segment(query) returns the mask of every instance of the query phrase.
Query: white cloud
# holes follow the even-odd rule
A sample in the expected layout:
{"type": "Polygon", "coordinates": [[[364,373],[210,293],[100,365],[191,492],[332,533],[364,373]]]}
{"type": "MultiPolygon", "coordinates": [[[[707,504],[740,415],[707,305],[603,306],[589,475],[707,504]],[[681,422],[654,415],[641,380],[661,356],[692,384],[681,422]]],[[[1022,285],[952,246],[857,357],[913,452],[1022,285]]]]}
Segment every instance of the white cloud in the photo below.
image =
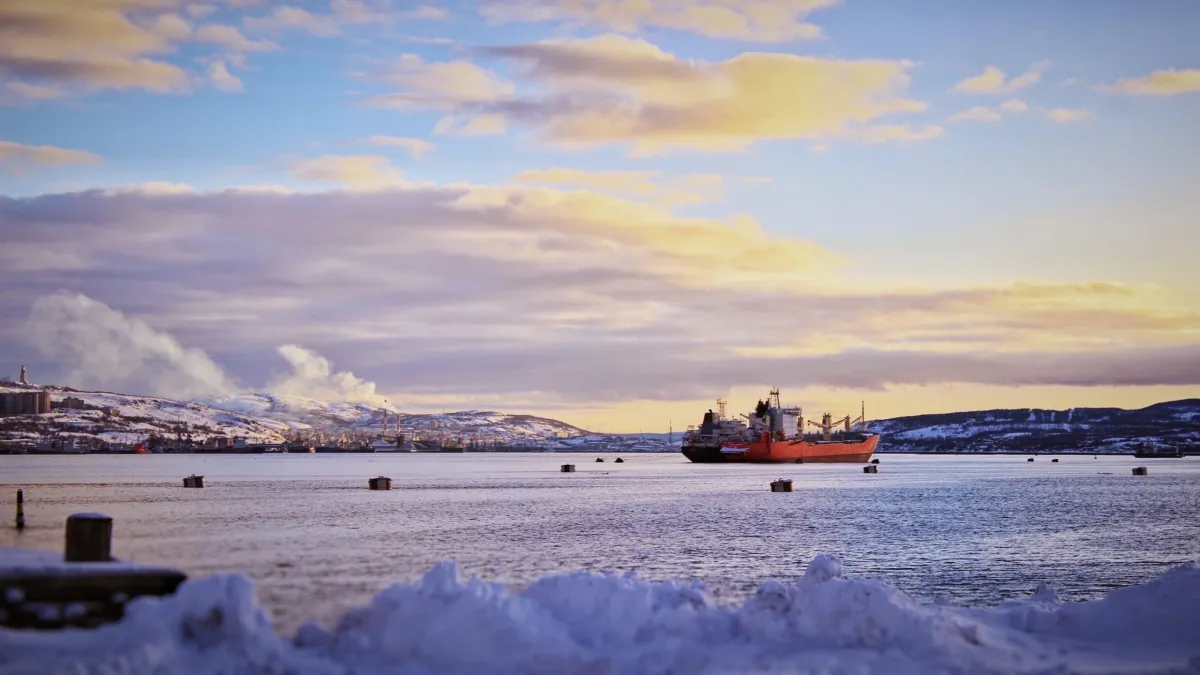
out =
{"type": "Polygon", "coordinates": [[[428,141],[416,138],[377,135],[369,137],[368,142],[376,146],[399,147],[404,148],[411,152],[412,156],[416,159],[420,160],[427,153],[435,149],[435,145],[428,141]]]}
{"type": "Polygon", "coordinates": [[[1149,96],[1171,96],[1183,94],[1200,92],[1200,68],[1194,69],[1168,69],[1155,71],[1143,77],[1119,80],[1116,84],[1099,87],[1103,91],[1132,95],[1149,96]]]}
{"type": "Polygon", "coordinates": [[[1072,123],[1085,121],[1093,117],[1094,113],[1090,110],[1061,108],[1055,108],[1046,112],[1046,117],[1053,121],[1061,123],[1072,123]]]}
{"type": "Polygon", "coordinates": [[[362,189],[376,189],[405,186],[402,172],[392,167],[389,160],[385,157],[377,155],[330,155],[294,162],[291,167],[291,172],[294,177],[307,181],[323,183],[337,183],[348,187],[362,189]]]}
{"type": "Polygon", "coordinates": [[[279,45],[268,40],[252,40],[243,35],[236,27],[216,24],[208,24],[198,28],[194,34],[194,39],[198,41],[216,44],[231,52],[251,52],[274,51],[280,49],[279,45]]]}
{"type": "Polygon", "coordinates": [[[1007,112],[1018,114],[1027,112],[1029,108],[1028,104],[1019,99],[1011,99],[1000,104],[1000,108],[1007,112]]]}
{"type": "Polygon", "coordinates": [[[240,92],[244,91],[244,84],[239,78],[231,74],[223,61],[215,61],[209,65],[209,77],[213,84],[218,90],[226,92],[240,92]]]}
{"type": "Polygon", "coordinates": [[[12,171],[22,171],[32,166],[60,166],[74,164],[85,164],[96,163],[100,161],[99,157],[89,152],[46,145],[27,145],[9,141],[0,140],[0,167],[12,171]]]}
{"type": "Polygon", "coordinates": [[[977,106],[958,113],[950,117],[948,121],[973,121],[987,123],[993,123],[1001,121],[1002,115],[989,107],[983,106],[977,106]]]}

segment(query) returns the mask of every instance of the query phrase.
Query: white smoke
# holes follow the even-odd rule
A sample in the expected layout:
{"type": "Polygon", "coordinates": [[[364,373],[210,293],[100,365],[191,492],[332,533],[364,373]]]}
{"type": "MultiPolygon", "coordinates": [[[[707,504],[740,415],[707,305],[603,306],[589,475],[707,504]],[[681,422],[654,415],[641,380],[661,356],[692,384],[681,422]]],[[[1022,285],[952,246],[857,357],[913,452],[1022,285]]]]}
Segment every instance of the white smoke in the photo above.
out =
{"type": "Polygon", "coordinates": [[[62,383],[79,388],[100,388],[184,399],[233,393],[237,388],[221,368],[202,350],[184,347],[170,334],[156,330],[140,319],[132,318],[82,294],[61,291],[39,297],[33,304],[27,324],[30,339],[42,355],[55,361],[62,370],[62,383]]]}
{"type": "MultiPolygon", "coordinates": [[[[29,338],[43,356],[55,362],[60,370],[60,383],[82,389],[90,388],[187,400],[234,394],[244,391],[235,385],[231,377],[201,349],[184,347],[171,335],[80,293],[61,291],[39,297],[33,304],[27,323],[29,338]]],[[[273,378],[266,389],[271,393],[332,401],[379,403],[383,398],[377,395],[375,383],[362,380],[349,371],[334,372],[330,361],[316,352],[289,344],[277,349],[290,366],[290,372],[273,378]]]]}
{"type": "Polygon", "coordinates": [[[316,352],[296,345],[288,344],[279,347],[277,351],[291,365],[292,373],[274,378],[267,387],[274,394],[304,397],[316,399],[354,402],[379,403],[382,399],[376,392],[375,382],[366,381],[347,371],[334,372],[330,361],[316,352]]]}

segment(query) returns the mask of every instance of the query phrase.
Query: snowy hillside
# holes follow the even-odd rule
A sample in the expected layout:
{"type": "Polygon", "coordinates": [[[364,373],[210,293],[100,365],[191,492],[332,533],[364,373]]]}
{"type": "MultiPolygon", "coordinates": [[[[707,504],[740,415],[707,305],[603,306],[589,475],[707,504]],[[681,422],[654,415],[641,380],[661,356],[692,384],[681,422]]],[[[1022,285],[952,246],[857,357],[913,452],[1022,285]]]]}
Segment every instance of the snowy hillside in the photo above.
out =
{"type": "MultiPolygon", "coordinates": [[[[49,414],[0,417],[0,443],[31,443],[47,439],[87,441],[127,444],[143,440],[152,435],[174,437],[179,433],[190,434],[195,441],[202,442],[214,437],[243,438],[249,443],[277,443],[283,441],[287,425],[271,419],[265,419],[211,407],[197,403],[116,393],[79,391],[67,388],[47,386],[52,402],[59,403],[68,397],[82,399],[85,408],[80,410],[55,409],[49,414]]],[[[35,391],[43,387],[0,384],[0,393],[35,391]]]]}
{"type": "Polygon", "coordinates": [[[1113,408],[1075,408],[1063,411],[1034,409],[996,410],[925,415],[872,421],[871,429],[882,434],[879,452],[1019,452],[1042,451],[1099,453],[1132,453],[1141,443],[1152,447],[1200,450],[1200,398],[1177,401],[1160,403],[1136,410],[1113,408]]]}

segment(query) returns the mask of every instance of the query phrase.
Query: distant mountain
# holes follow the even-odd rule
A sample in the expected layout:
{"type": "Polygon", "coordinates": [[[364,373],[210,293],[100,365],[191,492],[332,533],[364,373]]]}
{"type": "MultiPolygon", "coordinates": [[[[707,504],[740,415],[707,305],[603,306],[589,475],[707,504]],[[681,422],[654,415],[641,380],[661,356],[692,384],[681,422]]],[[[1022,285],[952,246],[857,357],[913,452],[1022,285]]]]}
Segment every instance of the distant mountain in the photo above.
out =
{"type": "MultiPolygon", "coordinates": [[[[79,391],[63,387],[46,386],[56,404],[69,397],[83,400],[83,410],[55,409],[51,414],[0,417],[0,446],[27,446],[45,438],[73,438],[94,445],[129,443],[154,435],[173,438],[181,432],[200,443],[214,437],[240,438],[249,443],[279,443],[297,435],[313,434],[375,436],[383,430],[384,408],[364,403],[328,402],[305,398],[258,393],[210,398],[191,402],[116,393],[79,391]]],[[[1035,409],[997,410],[920,415],[872,421],[869,429],[882,434],[878,452],[1033,452],[1132,453],[1141,443],[1151,447],[1200,450],[1200,398],[1155,404],[1135,411],[1112,408],[1078,408],[1062,411],[1035,409]]],[[[474,410],[431,414],[405,414],[388,407],[388,429],[393,432],[398,414],[406,434],[442,436],[455,441],[562,451],[677,452],[682,433],[597,434],[560,421],[534,416],[474,410]]],[[[26,391],[43,388],[3,383],[0,391],[26,391]]]]}
{"type": "Polygon", "coordinates": [[[1177,448],[1200,450],[1200,399],[1187,399],[1155,404],[1141,409],[1127,410],[1116,408],[1074,408],[1067,410],[1013,409],[931,414],[881,420],[870,423],[870,429],[881,434],[878,452],[1033,452],[1132,453],[1141,444],[1157,448],[1177,448]]]}

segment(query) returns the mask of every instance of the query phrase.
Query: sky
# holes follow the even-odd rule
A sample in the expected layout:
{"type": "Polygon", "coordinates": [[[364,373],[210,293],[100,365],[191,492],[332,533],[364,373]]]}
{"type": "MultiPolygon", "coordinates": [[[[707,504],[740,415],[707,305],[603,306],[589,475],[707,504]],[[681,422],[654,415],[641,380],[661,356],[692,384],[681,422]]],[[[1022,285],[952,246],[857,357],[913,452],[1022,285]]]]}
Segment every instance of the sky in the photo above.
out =
{"type": "Polygon", "coordinates": [[[719,396],[746,411],[773,386],[810,414],[855,412],[864,400],[870,417],[1006,407],[1140,406],[1200,394],[1200,6],[1191,1],[677,0],[493,0],[423,3],[380,0],[7,0],[0,4],[0,376],[28,365],[33,381],[186,398],[256,391],[371,402],[407,411],[482,409],[542,414],[603,432],[657,431],[694,425],[719,396]]]}

